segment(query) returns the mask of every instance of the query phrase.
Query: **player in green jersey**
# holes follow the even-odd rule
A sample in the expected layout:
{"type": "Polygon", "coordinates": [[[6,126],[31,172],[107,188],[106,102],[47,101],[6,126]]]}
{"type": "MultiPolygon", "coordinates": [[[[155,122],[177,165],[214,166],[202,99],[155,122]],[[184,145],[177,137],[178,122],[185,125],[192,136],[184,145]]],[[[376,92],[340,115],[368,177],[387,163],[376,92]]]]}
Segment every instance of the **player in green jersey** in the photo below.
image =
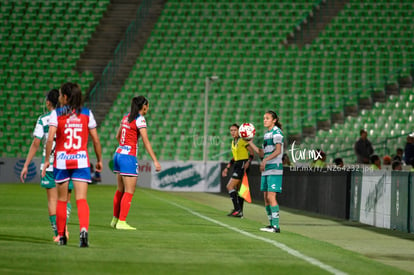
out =
{"type": "Polygon", "coordinates": [[[263,146],[259,149],[251,140],[249,143],[251,147],[259,156],[262,160],[260,167],[262,173],[261,180],[261,189],[264,193],[265,208],[270,224],[270,225],[261,229],[260,231],[280,233],[279,220],[279,206],[275,195],[282,192],[283,161],[282,162],[284,135],[283,137],[282,126],[276,113],[276,112],[269,110],[264,115],[264,126],[267,130],[264,136],[263,146]]]}
{"type": "MultiPolygon", "coordinates": [[[[47,140],[49,127],[48,124],[51,111],[57,107],[59,95],[59,90],[53,89],[47,93],[45,105],[48,110],[46,114],[41,115],[38,119],[33,134],[33,141],[31,145],[25,162],[20,175],[21,182],[24,182],[28,173],[28,167],[36,153],[42,141],[44,142],[47,140]]],[[[52,164],[47,170],[46,176],[41,178],[41,186],[46,189],[48,202],[49,219],[54,233],[54,241],[56,242],[59,240],[57,236],[56,216],[57,196],[57,191],[54,179],[52,164]]],[[[42,160],[40,170],[42,170],[45,156],[45,148],[43,148],[42,160]]],[[[71,204],[68,203],[67,210],[68,220],[71,210],[71,204]]],[[[73,185],[71,181],[69,185],[69,190],[73,190],[73,185]]],[[[68,201],[70,201],[70,191],[68,194],[68,201]]],[[[50,163],[53,163],[53,155],[50,161],[50,163]]],[[[67,229],[65,234],[68,234],[67,229]]]]}

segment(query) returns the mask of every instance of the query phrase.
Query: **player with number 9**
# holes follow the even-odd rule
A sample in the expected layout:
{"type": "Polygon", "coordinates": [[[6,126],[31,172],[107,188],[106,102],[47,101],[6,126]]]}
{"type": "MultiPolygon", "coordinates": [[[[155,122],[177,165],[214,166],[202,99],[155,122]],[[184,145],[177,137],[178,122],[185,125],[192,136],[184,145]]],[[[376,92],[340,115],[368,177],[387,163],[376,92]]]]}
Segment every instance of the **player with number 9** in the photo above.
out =
{"type": "Polygon", "coordinates": [[[149,101],[143,96],[137,96],[132,99],[130,111],[122,120],[116,136],[119,144],[114,155],[114,172],[117,173],[117,188],[113,200],[113,217],[110,223],[111,227],[121,230],[137,230],[126,222],[126,218],[128,214],[135,189],[138,175],[138,162],[137,158],[138,144],[138,139],[141,138],[145,148],[153,160],[156,172],[160,171],[161,167],[154,153],[148,137],[145,116],[149,109],[149,101]]]}
{"type": "Polygon", "coordinates": [[[102,157],[100,141],[96,129],[97,125],[92,112],[81,105],[82,101],[82,93],[78,84],[72,83],[64,83],[59,92],[59,101],[62,107],[53,110],[50,116],[49,127],[49,134],[46,146],[46,152],[45,163],[42,172],[43,177],[47,167],[50,165],[49,160],[55,134],[56,134],[56,145],[54,154],[55,158],[54,165],[54,173],[55,181],[58,186],[58,199],[56,212],[57,218],[57,226],[59,237],[59,245],[66,245],[67,239],[64,233],[66,224],[66,210],[68,186],[69,179],[72,179],[75,188],[75,192],[80,228],[80,247],[88,247],[89,207],[86,199],[87,195],[88,185],[91,181],[90,165],[87,146],[89,134],[91,136],[97,159],[96,170],[101,172],[102,166],[102,157]]]}

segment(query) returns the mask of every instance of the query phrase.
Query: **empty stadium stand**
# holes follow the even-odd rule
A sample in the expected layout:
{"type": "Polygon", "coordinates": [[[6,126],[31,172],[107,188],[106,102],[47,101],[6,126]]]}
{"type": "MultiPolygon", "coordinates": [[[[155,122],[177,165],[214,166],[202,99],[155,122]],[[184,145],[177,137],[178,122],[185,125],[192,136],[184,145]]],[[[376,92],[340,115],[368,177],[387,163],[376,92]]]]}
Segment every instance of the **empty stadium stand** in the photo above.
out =
{"type": "Polygon", "coordinates": [[[0,2],[0,39],[1,43],[0,56],[0,86],[2,106],[0,113],[1,122],[0,143],[0,156],[25,156],[31,141],[31,134],[37,116],[43,111],[44,97],[47,91],[54,87],[58,87],[65,81],[71,81],[79,83],[84,91],[93,79],[92,73],[87,71],[80,74],[73,69],[88,40],[95,29],[110,0],[84,1],[5,1],[0,2]]]}
{"type": "MultiPolygon", "coordinates": [[[[203,156],[203,142],[205,78],[216,74],[220,80],[212,84],[209,93],[209,124],[208,131],[209,159],[228,159],[229,140],[228,126],[233,123],[251,122],[257,127],[258,137],[263,132],[262,117],[265,109],[273,109],[279,113],[287,141],[299,140],[302,147],[322,147],[330,157],[343,154],[348,162],[352,161],[352,145],[361,127],[368,129],[371,137],[379,140],[412,132],[412,106],[403,101],[411,100],[414,54],[413,28],[413,1],[368,0],[364,1],[350,0],[326,26],[312,42],[303,46],[285,44],[286,38],[294,34],[300,22],[304,21],[326,1],[304,0],[261,1],[169,0],[166,5],[146,45],[99,129],[105,157],[110,157],[116,146],[115,135],[121,116],[127,112],[132,97],[141,94],[150,98],[150,111],[147,117],[150,137],[155,151],[162,160],[201,160],[203,156]],[[399,106],[403,113],[394,110],[399,106]]],[[[19,154],[21,146],[29,146],[29,139],[34,117],[40,110],[39,104],[50,84],[72,79],[86,85],[93,80],[92,74],[79,75],[72,70],[110,0],[100,1],[70,1],[42,2],[8,1],[0,3],[0,15],[3,23],[0,27],[1,47],[0,76],[1,101],[9,103],[1,112],[3,157],[19,154]],[[14,132],[21,127],[26,128],[16,140],[14,132]],[[17,123],[8,123],[13,118],[17,123]],[[79,17],[77,21],[72,20],[74,16],[79,17]]],[[[401,137],[382,149],[381,154],[394,149],[397,144],[404,141],[401,137]]],[[[148,158],[142,149],[139,158],[148,158]]]]}
{"type": "MultiPolygon", "coordinates": [[[[118,107],[129,103],[130,98],[138,93],[148,95],[153,105],[148,120],[155,149],[161,155],[161,159],[202,159],[202,149],[197,143],[203,134],[204,77],[218,75],[221,81],[213,84],[209,96],[209,159],[216,158],[229,147],[228,127],[231,123],[249,121],[256,125],[259,134],[263,131],[261,117],[267,108],[278,110],[287,136],[295,136],[303,132],[314,137],[318,128],[328,129],[336,123],[330,119],[336,116],[343,122],[348,115],[357,116],[362,108],[371,108],[373,104],[373,90],[386,94],[384,81],[395,86],[397,82],[395,70],[404,66],[413,60],[413,52],[409,6],[413,4],[408,1],[391,4],[387,1],[370,1],[362,3],[351,0],[315,41],[301,49],[294,45],[287,47],[282,43],[300,21],[321,1],[277,1],[232,1],[224,3],[220,1],[169,1],[162,14],[145,49],[139,58],[114,106],[102,127],[103,133],[110,133],[125,110],[118,107]],[[172,149],[165,144],[174,144],[172,149]],[[385,12],[388,8],[394,12],[385,12]]],[[[109,155],[114,145],[113,138],[106,141],[109,155]]],[[[327,133],[319,130],[322,136],[327,133]]],[[[307,139],[303,146],[310,143],[307,139]]]]}

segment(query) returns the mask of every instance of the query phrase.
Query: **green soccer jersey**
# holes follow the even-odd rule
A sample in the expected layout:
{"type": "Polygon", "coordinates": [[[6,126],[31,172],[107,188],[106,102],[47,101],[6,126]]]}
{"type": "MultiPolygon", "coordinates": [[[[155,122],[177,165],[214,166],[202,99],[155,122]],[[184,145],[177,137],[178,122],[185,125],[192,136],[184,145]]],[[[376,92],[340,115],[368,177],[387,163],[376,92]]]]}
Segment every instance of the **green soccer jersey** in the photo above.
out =
{"type": "Polygon", "coordinates": [[[274,158],[266,162],[265,170],[262,172],[262,176],[271,175],[283,175],[283,163],[282,165],[283,147],[284,137],[281,129],[276,126],[274,126],[271,130],[267,131],[264,135],[263,149],[264,151],[264,158],[265,158],[274,152],[276,148],[276,144],[281,144],[281,153],[274,158]]]}
{"type": "MultiPolygon", "coordinates": [[[[42,170],[43,168],[45,153],[46,142],[48,137],[49,125],[50,112],[48,113],[40,116],[37,121],[33,134],[34,137],[40,139],[43,143],[43,147],[42,160],[40,169],[42,170]]],[[[49,161],[50,161],[50,165],[47,169],[46,171],[53,171],[53,163],[54,157],[53,157],[55,145],[55,142],[53,142],[52,150],[49,161]]]]}

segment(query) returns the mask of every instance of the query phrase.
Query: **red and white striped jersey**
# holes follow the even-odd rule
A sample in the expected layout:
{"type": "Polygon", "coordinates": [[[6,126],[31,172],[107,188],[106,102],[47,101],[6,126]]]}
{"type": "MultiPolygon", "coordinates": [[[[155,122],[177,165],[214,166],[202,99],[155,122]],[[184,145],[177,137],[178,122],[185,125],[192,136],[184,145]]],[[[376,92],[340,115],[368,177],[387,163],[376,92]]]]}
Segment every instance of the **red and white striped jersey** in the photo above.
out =
{"type": "Polygon", "coordinates": [[[137,154],[138,140],[140,135],[139,130],[147,127],[146,121],[144,117],[140,115],[130,123],[128,120],[129,113],[125,116],[124,116],[121,122],[121,134],[120,139],[119,146],[116,151],[116,153],[129,155],[136,156],[137,154]]]}
{"type": "Polygon", "coordinates": [[[49,125],[57,127],[56,138],[55,158],[54,167],[60,169],[76,169],[89,167],[90,165],[87,147],[89,133],[89,129],[93,129],[97,127],[97,124],[91,111],[85,107],[81,108],[79,115],[73,110],[69,112],[67,107],[63,107],[52,111],[50,118],[49,125]]]}

